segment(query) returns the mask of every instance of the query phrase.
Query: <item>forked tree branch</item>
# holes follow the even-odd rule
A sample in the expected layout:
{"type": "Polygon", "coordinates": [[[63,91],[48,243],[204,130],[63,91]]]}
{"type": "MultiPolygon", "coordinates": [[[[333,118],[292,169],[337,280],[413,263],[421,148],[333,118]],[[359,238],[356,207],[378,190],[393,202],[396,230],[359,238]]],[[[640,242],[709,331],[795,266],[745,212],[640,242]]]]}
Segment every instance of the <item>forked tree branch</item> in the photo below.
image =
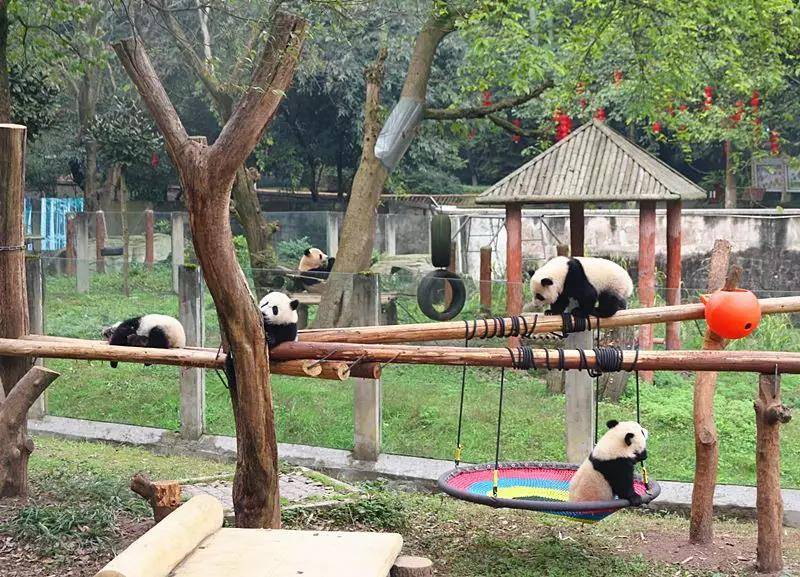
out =
{"type": "Polygon", "coordinates": [[[507,119],[497,115],[488,115],[487,117],[492,123],[505,130],[514,134],[531,138],[535,138],[543,135],[542,129],[524,129],[518,126],[517,126],[507,119]]]}
{"type": "Polygon", "coordinates": [[[424,118],[428,119],[439,120],[450,120],[484,118],[497,112],[518,106],[538,97],[545,91],[553,86],[552,80],[547,80],[535,89],[525,94],[520,96],[502,99],[494,103],[487,106],[458,108],[450,108],[440,109],[432,108],[426,109],[424,118]]]}
{"type": "Polygon", "coordinates": [[[249,87],[240,99],[218,138],[209,151],[209,168],[223,178],[232,177],[236,170],[245,160],[255,147],[262,134],[274,115],[293,77],[295,68],[304,40],[307,22],[301,17],[290,13],[280,12],[275,16],[268,40],[258,65],[254,71],[249,87]]]}
{"type": "Polygon", "coordinates": [[[61,373],[39,366],[33,366],[14,386],[0,405],[0,426],[12,430],[20,426],[28,411],[35,401],[61,373]]]}
{"type": "Polygon", "coordinates": [[[113,48],[150,112],[159,130],[164,137],[166,146],[174,162],[178,163],[182,161],[184,150],[193,145],[175,109],[155,71],[140,38],[132,37],[113,44],[113,48]]]}

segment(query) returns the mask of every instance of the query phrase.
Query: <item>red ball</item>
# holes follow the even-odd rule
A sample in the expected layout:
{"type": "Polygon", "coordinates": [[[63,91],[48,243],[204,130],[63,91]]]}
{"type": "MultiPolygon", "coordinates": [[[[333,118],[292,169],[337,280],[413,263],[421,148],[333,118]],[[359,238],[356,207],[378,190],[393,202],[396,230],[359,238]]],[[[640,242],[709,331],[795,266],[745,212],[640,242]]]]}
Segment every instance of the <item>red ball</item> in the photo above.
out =
{"type": "Polygon", "coordinates": [[[705,316],[709,329],[721,337],[729,339],[738,339],[749,335],[758,327],[762,315],[758,299],[752,292],[744,289],[737,289],[732,291],[719,290],[709,295],[701,295],[701,300],[705,306],[705,316]]]}

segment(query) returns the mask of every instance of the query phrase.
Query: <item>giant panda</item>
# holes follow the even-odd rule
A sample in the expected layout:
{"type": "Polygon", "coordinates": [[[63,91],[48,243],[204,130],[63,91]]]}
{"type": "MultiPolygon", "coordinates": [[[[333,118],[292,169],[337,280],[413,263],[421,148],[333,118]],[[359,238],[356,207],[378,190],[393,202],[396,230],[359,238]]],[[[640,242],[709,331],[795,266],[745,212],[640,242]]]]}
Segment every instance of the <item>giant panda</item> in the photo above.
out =
{"type": "Polygon", "coordinates": [[[303,287],[311,286],[327,279],[334,265],[335,261],[335,257],[329,257],[320,249],[313,247],[309,247],[304,252],[300,260],[297,268],[302,273],[298,280],[303,287]]]}
{"type": "MultiPolygon", "coordinates": [[[[277,291],[273,291],[264,296],[259,303],[268,349],[271,349],[284,342],[292,342],[297,340],[298,330],[298,316],[297,309],[300,302],[296,299],[292,299],[284,293],[277,291]]],[[[233,360],[234,356],[233,350],[229,350],[225,363],[225,372],[227,376],[229,386],[235,387],[236,383],[233,360]]]]}
{"type": "Polygon", "coordinates": [[[607,259],[588,257],[580,257],[570,258],[558,255],[533,272],[530,281],[530,288],[537,305],[550,305],[549,314],[562,314],[570,307],[574,315],[586,318],[591,315],[599,317],[610,317],[620,310],[627,308],[627,299],[633,294],[633,282],[627,271],[617,264],[607,259]]]}
{"type": "MultiPolygon", "coordinates": [[[[183,348],[186,344],[186,338],[184,328],[178,320],[170,316],[159,314],[146,314],[146,315],[130,318],[103,329],[102,333],[110,345],[161,348],[167,349],[174,348],[183,348]]],[[[118,367],[118,361],[110,361],[112,368],[118,367]]]]}
{"type": "Polygon", "coordinates": [[[616,496],[622,499],[626,499],[634,506],[640,505],[642,501],[641,496],[634,489],[634,470],[635,464],[647,458],[646,442],[649,432],[638,423],[633,421],[619,422],[611,419],[607,424],[608,430],[597,443],[586,460],[581,465],[572,478],[569,485],[569,501],[610,501],[616,496]]]}

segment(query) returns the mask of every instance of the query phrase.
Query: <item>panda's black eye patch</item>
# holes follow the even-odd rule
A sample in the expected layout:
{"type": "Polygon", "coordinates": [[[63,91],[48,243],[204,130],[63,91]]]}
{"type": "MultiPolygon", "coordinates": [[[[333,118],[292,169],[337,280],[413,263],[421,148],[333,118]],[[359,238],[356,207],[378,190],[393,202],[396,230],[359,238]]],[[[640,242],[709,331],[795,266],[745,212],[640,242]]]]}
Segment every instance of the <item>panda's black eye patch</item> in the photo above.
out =
{"type": "Polygon", "coordinates": [[[540,301],[544,301],[545,300],[543,296],[541,294],[537,293],[536,292],[535,298],[540,301]]]}
{"type": "Polygon", "coordinates": [[[273,313],[273,315],[278,315],[278,306],[274,306],[272,307],[273,313]]]}
{"type": "Polygon", "coordinates": [[[550,278],[543,278],[541,281],[541,285],[544,286],[549,286],[553,285],[553,280],[550,278]]]}

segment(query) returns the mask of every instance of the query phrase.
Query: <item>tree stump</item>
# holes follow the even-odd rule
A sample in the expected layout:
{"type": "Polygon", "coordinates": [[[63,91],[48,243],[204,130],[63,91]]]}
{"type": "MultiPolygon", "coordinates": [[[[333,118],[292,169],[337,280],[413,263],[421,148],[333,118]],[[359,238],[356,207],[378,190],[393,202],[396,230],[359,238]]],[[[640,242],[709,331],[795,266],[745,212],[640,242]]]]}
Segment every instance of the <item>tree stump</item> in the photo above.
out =
{"type": "Polygon", "coordinates": [[[180,484],[176,481],[151,481],[149,477],[143,473],[138,473],[132,478],[130,486],[131,490],[144,498],[150,505],[153,510],[155,523],[159,522],[175,510],[181,505],[181,489],[180,484]]]}
{"type": "Polygon", "coordinates": [[[390,572],[390,577],[431,577],[433,574],[433,564],[431,560],[424,557],[412,556],[399,556],[396,560],[390,572]]]}

